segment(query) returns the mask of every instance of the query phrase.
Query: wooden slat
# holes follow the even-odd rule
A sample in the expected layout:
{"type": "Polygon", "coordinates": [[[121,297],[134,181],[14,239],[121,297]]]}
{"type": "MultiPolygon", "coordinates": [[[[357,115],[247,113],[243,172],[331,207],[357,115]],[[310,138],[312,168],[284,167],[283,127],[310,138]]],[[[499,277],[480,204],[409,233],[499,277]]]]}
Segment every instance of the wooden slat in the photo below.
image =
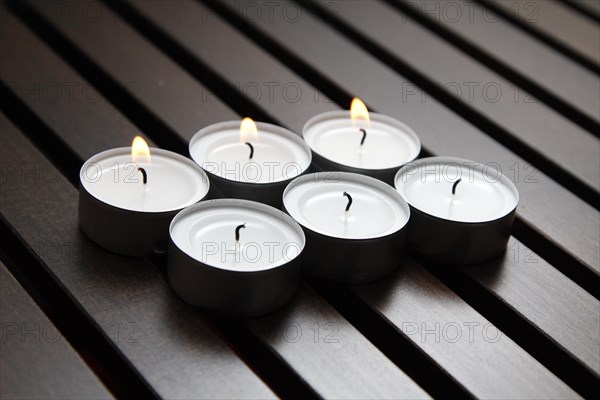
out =
{"type": "MultiPolygon", "coordinates": [[[[535,83],[570,106],[574,107],[597,123],[600,119],[600,79],[594,74],[540,41],[536,40],[477,3],[470,1],[452,4],[453,9],[442,8],[443,3],[427,0],[417,3],[401,0],[396,3],[407,6],[451,32],[493,58],[494,64],[501,64],[503,68],[516,71],[526,79],[535,83]]],[[[566,111],[560,109],[561,105],[556,105],[560,113],[566,111]]]]}
{"type": "Polygon", "coordinates": [[[587,13],[597,18],[600,18],[600,2],[596,0],[567,0],[568,2],[582,10],[587,13]]]}
{"type": "MultiPolygon", "coordinates": [[[[598,339],[594,333],[598,323],[598,317],[594,311],[599,305],[597,300],[565,277],[540,257],[532,253],[516,240],[512,238],[511,249],[498,269],[502,272],[503,280],[491,279],[499,273],[493,269],[487,271],[488,280],[481,279],[482,284],[503,302],[507,302],[519,313],[565,348],[579,360],[598,373],[598,339]],[[520,294],[527,297],[526,301],[515,296],[513,292],[504,288],[518,287],[523,289],[520,294]],[[584,305],[574,313],[566,311],[573,302],[584,305]],[[573,326],[577,326],[578,338],[569,337],[566,333],[573,326]]],[[[210,55],[214,53],[222,43],[228,43],[230,61],[214,61],[213,67],[223,72],[233,80],[261,82],[270,76],[269,68],[273,65],[280,67],[268,56],[242,35],[216,16],[212,15],[202,24],[192,24],[201,16],[202,8],[192,3],[180,3],[186,8],[180,11],[172,10],[167,12],[167,6],[160,2],[145,3],[139,2],[139,9],[156,20],[160,17],[163,26],[186,47],[200,58],[211,61],[210,55]],[[236,68],[242,61],[235,56],[242,51],[244,56],[253,59],[258,68],[236,68]],[[208,43],[200,44],[200,38],[207,36],[209,32],[218,32],[218,37],[214,38],[215,48],[208,43]]],[[[280,107],[279,111],[270,109],[283,122],[292,124],[299,119],[307,119],[314,115],[314,106],[308,107],[301,103],[291,107],[280,107]]],[[[277,74],[283,82],[303,82],[298,76],[289,71],[285,75],[277,74]]],[[[328,101],[323,101],[320,108],[325,111],[332,106],[328,101]]],[[[478,276],[474,270],[473,276],[478,276]]]]}
{"type": "MultiPolygon", "coordinates": [[[[141,134],[140,129],[123,117],[117,117],[113,107],[98,93],[96,89],[71,70],[64,68],[52,53],[19,22],[5,10],[5,21],[2,25],[4,38],[14,37],[19,39],[20,44],[15,40],[0,40],[0,53],[5,57],[13,53],[20,56],[13,62],[0,62],[0,75],[5,84],[31,104],[37,105],[38,112],[56,131],[63,132],[65,140],[80,149],[79,156],[85,160],[98,152],[96,144],[90,141],[88,137],[102,137],[114,143],[116,147],[131,145],[131,138],[137,134],[141,134]],[[69,110],[69,118],[63,118],[61,113],[55,111],[59,108],[69,110]],[[97,120],[105,120],[110,129],[96,123],[97,120]],[[69,126],[77,126],[79,129],[65,129],[69,126]]],[[[146,140],[153,144],[146,135],[146,140]]]]}
{"type": "MultiPolygon", "coordinates": [[[[74,36],[78,45],[84,45],[93,51],[88,53],[95,63],[99,61],[107,73],[116,78],[121,86],[129,88],[129,92],[143,105],[152,111],[164,121],[168,121],[168,126],[182,138],[188,139],[201,128],[213,123],[238,118],[232,110],[220,100],[218,96],[181,69],[170,59],[166,57],[155,47],[149,44],[131,29],[123,19],[113,14],[110,9],[98,2],[94,3],[99,17],[92,20],[82,12],[75,13],[69,18],[63,18],[64,13],[72,7],[84,7],[87,2],[56,1],[45,7],[46,1],[30,1],[34,9],[43,11],[48,6],[60,12],[44,14],[56,17],[60,28],[71,33],[86,31],[84,36],[74,36]],[[184,108],[193,112],[181,112],[184,108]],[[169,98],[170,102],[165,102],[163,98],[169,98]],[[155,112],[159,104],[160,113],[155,112]]],[[[153,135],[154,131],[147,134],[153,135]]]]}
{"type": "Polygon", "coordinates": [[[512,398],[549,397],[573,396],[544,370],[538,368],[528,354],[517,350],[516,345],[506,336],[506,332],[501,333],[483,317],[421,267],[408,259],[390,278],[373,284],[355,288],[354,291],[375,310],[400,329],[429,356],[436,360],[447,372],[458,379],[476,397],[512,398]],[[467,328],[472,326],[471,334],[467,328]],[[552,388],[545,386],[551,384],[552,388]]]}
{"type": "MultiPolygon", "coordinates": [[[[261,340],[296,371],[311,371],[316,365],[318,373],[301,377],[320,395],[328,397],[343,397],[352,390],[364,397],[419,397],[427,397],[426,393],[422,390],[343,318],[313,292],[303,288],[298,296],[297,304],[293,309],[281,311],[263,322],[259,319],[254,319],[252,325],[261,340]],[[331,323],[338,331],[336,338],[341,345],[329,345],[329,343],[315,343],[308,331],[316,325],[324,327],[331,323]],[[288,324],[294,324],[305,328],[303,340],[292,343],[295,351],[305,357],[295,357],[288,352],[290,344],[282,339],[288,324]],[[336,365],[355,362],[357,367],[338,371],[336,365]],[[272,325],[274,318],[281,329],[275,332],[263,327],[272,325]],[[344,351],[350,347],[353,351],[344,351]]],[[[138,72],[149,82],[155,82],[159,76],[168,76],[175,81],[182,72],[175,66],[166,62],[162,54],[125,25],[113,26],[109,8],[103,10],[109,18],[106,24],[97,21],[93,27],[98,36],[89,30],[89,26],[85,23],[77,24],[72,21],[66,24],[76,29],[68,33],[98,41],[86,48],[93,49],[105,46],[117,39],[123,44],[123,51],[117,58],[121,64],[129,64],[134,48],[139,52],[135,55],[147,54],[146,65],[153,65],[153,68],[146,68],[146,73],[138,72]]],[[[202,87],[194,82],[188,82],[186,92],[176,91],[164,93],[159,103],[157,97],[149,96],[144,102],[171,126],[176,124],[177,114],[163,113],[161,105],[171,103],[171,98],[176,96],[184,100],[191,94],[191,99],[202,94],[202,87]]],[[[99,148],[110,147],[110,142],[101,137],[89,138],[99,148]]],[[[194,114],[195,103],[191,102],[186,105],[180,104],[180,113],[194,114]]],[[[101,66],[111,62],[114,57],[102,56],[100,52],[93,55],[101,66]]],[[[228,119],[240,118],[229,111],[228,119]]],[[[177,353],[172,357],[175,361],[184,355],[177,353]]],[[[117,75],[118,79],[128,79],[127,76],[117,75]]],[[[79,154],[79,148],[74,148],[75,152],[79,154]]],[[[74,130],[70,126],[64,129],[74,130]]]]}
{"type": "Polygon", "coordinates": [[[486,265],[468,266],[461,268],[464,273],[489,290],[495,296],[527,319],[539,329],[547,334],[559,345],[594,372],[596,376],[600,376],[600,339],[598,335],[600,328],[600,302],[595,298],[558,272],[544,260],[511,237],[508,245],[509,249],[507,259],[511,259],[499,267],[495,262],[486,265]]]}
{"type": "Polygon", "coordinates": [[[307,119],[305,115],[315,115],[321,112],[337,109],[331,100],[308,82],[297,75],[290,73],[286,66],[275,58],[264,55],[264,51],[250,40],[244,39],[231,27],[215,18],[211,10],[193,1],[186,0],[178,3],[177,9],[170,9],[168,2],[158,1],[152,3],[141,1],[128,2],[179,42],[195,57],[221,73],[233,85],[240,88],[240,94],[245,95],[273,116],[285,116],[284,124],[291,130],[300,134],[307,119]],[[158,16],[164,12],[171,18],[163,20],[158,16]],[[306,111],[301,114],[296,112],[299,108],[306,111]]]}
{"type": "MultiPolygon", "coordinates": [[[[79,231],[77,217],[77,190],[60,176],[54,181],[22,181],[16,173],[2,188],[1,213],[12,226],[34,249],[59,281],[138,372],[159,395],[166,397],[272,397],[273,393],[234,353],[215,333],[201,314],[182,303],[172,292],[156,268],[142,260],[122,257],[108,253],[86,239],[79,231]],[[64,257],[54,261],[53,254],[43,251],[45,246],[54,244],[75,250],[75,259],[64,257]],[[128,340],[115,340],[115,326],[123,330],[122,335],[131,335],[128,340]]],[[[83,158],[108,147],[104,143],[115,143],[111,146],[127,145],[132,133],[139,131],[100,96],[94,98],[98,101],[90,102],[85,97],[63,98],[59,101],[48,102],[38,90],[23,97],[44,121],[77,148],[83,158]],[[110,142],[93,142],[93,136],[110,142]]],[[[3,81],[39,84],[41,88],[53,84],[60,86],[73,83],[89,88],[88,83],[66,66],[19,22],[8,14],[2,26],[2,37],[12,37],[11,41],[1,40],[3,59],[0,67],[3,81]]],[[[56,176],[57,172],[45,160],[15,129],[2,128],[6,144],[2,146],[2,160],[28,170],[47,165],[47,176],[56,176]]],[[[10,126],[4,119],[3,126],[10,126]]]]}
{"type": "Polygon", "coordinates": [[[513,0],[509,1],[503,0],[483,0],[484,4],[491,4],[517,18],[518,22],[527,26],[560,43],[575,51],[597,66],[600,64],[600,34],[598,25],[592,21],[578,14],[559,1],[533,0],[513,0]]]}
{"type": "MultiPolygon", "coordinates": [[[[359,96],[378,111],[396,117],[411,126],[419,135],[424,146],[433,153],[461,157],[486,163],[495,162],[517,185],[520,195],[518,216],[546,238],[578,260],[596,276],[600,273],[600,261],[598,257],[600,249],[600,219],[598,212],[540,172],[535,170],[524,160],[516,156],[438,103],[430,100],[422,102],[420,96],[408,96],[404,100],[402,95],[408,88],[415,88],[414,84],[371,57],[330,28],[321,20],[316,21],[312,15],[306,15],[293,23],[288,22],[279,13],[275,13],[272,22],[266,19],[255,21],[253,25],[310,65],[345,91],[359,96]]],[[[166,29],[177,30],[177,22],[169,24],[166,20],[162,22],[166,29]]],[[[188,43],[195,43],[189,48],[200,48],[199,40],[189,36],[188,43]]],[[[159,9],[161,2],[151,2],[154,8],[144,5],[145,10],[159,9]]],[[[151,17],[160,18],[160,12],[155,12],[151,17]]],[[[285,7],[288,2],[280,2],[280,7],[285,7]]]]}
{"type": "Polygon", "coordinates": [[[261,318],[248,321],[249,328],[265,343],[276,351],[281,358],[294,368],[295,372],[324,398],[382,399],[387,398],[426,398],[430,397],[378,350],[343,317],[309,287],[303,284],[291,303],[279,312],[261,318]]]}
{"type": "MultiPolygon", "coordinates": [[[[76,14],[73,18],[65,19],[58,14],[51,22],[91,58],[95,62],[107,71],[118,83],[135,87],[132,95],[176,132],[186,143],[198,130],[212,123],[241,118],[219,100],[220,93],[212,93],[201,83],[195,80],[158,49],[150,44],[109,8],[99,3],[102,17],[91,24],[82,14],[76,14]]],[[[281,82],[287,71],[284,66],[272,60],[266,67],[272,72],[268,80],[257,80],[251,75],[238,74],[238,79],[231,84],[251,97],[256,98],[258,103],[270,112],[276,112],[282,108],[290,109],[298,104],[285,100],[282,86],[289,82],[281,82]],[[269,84],[277,85],[269,93],[269,84]]],[[[222,49],[212,53],[209,64],[224,63],[228,56],[228,51],[223,51],[229,44],[216,32],[211,34],[210,49],[222,49]]],[[[293,95],[297,84],[304,91],[299,103],[307,107],[314,107],[315,115],[319,106],[312,101],[315,90],[303,80],[296,82],[290,82],[289,96],[293,95]]],[[[243,64],[232,65],[238,72],[251,71],[263,67],[249,56],[239,55],[246,60],[243,64]]],[[[290,125],[292,129],[299,133],[305,121],[299,118],[290,125]]],[[[58,1],[52,4],[61,9],[67,9],[70,3],[58,1]]],[[[31,2],[36,9],[41,9],[39,2],[31,2]]],[[[184,2],[179,6],[186,6],[184,2]]]]}
{"type": "MultiPolygon", "coordinates": [[[[521,88],[514,88],[513,84],[496,73],[488,69],[389,5],[378,1],[363,2],[357,1],[332,1],[337,8],[335,15],[377,43],[397,57],[418,70],[439,85],[448,87],[448,92],[459,93],[458,100],[464,102],[503,128],[548,159],[565,169],[597,192],[600,188],[600,158],[596,156],[600,150],[600,140],[535,99],[521,88]],[[470,93],[468,85],[475,85],[470,93]]],[[[592,91],[597,98],[600,90],[600,81],[596,78],[593,82],[598,90],[592,91]]],[[[506,40],[505,36],[496,36],[501,40],[506,40]]]]}
{"type": "MultiPolygon", "coordinates": [[[[79,356],[6,268],[0,261],[0,317],[2,328],[2,335],[0,357],[0,397],[4,399],[22,398],[37,399],[89,399],[112,398],[112,396],[79,356]]],[[[2,135],[2,142],[8,139],[2,135]]]]}
{"type": "MultiPolygon", "coordinates": [[[[221,21],[212,16],[202,24],[193,25],[191,21],[197,21],[201,16],[202,9],[194,3],[188,2],[179,3],[186,9],[180,11],[172,10],[167,11],[167,4],[158,2],[142,3],[137,4],[147,12],[153,11],[155,16],[161,15],[160,20],[163,25],[174,30],[169,31],[184,43],[189,44],[188,48],[201,57],[205,61],[237,82],[243,82],[242,78],[257,82],[262,82],[270,71],[266,68],[274,65],[279,68],[278,64],[274,62],[251,43],[221,21]],[[221,43],[227,43],[230,55],[229,62],[215,62],[205,56],[214,52],[217,47],[213,48],[207,43],[201,46],[190,44],[193,38],[207,37],[208,32],[212,32],[216,47],[221,43]],[[254,60],[254,64],[261,68],[250,67],[239,69],[234,67],[242,62],[233,55],[240,53],[244,56],[254,60]],[[243,73],[237,72],[242,69],[243,73]]],[[[313,111],[300,103],[286,113],[279,112],[275,116],[285,121],[289,118],[292,122],[300,115],[306,115],[313,111]]],[[[286,82],[298,82],[300,78],[288,72],[285,76],[278,74],[286,82]]],[[[547,270],[559,277],[558,273],[546,264],[547,270]]],[[[270,108],[268,112],[274,112],[270,108]]]]}

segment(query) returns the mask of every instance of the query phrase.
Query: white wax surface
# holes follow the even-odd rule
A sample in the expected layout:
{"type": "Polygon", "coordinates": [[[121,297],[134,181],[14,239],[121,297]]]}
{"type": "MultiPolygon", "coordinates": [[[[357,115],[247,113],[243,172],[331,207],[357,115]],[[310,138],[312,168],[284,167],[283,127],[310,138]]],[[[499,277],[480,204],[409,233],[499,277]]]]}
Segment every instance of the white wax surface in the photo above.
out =
{"type": "Polygon", "coordinates": [[[385,169],[399,167],[405,163],[414,160],[420,152],[420,141],[414,132],[406,125],[390,117],[374,113],[370,114],[371,121],[370,126],[365,127],[367,134],[364,144],[360,145],[362,134],[357,126],[353,126],[349,112],[339,111],[334,111],[321,114],[308,121],[303,130],[303,136],[311,149],[325,158],[343,165],[359,168],[370,169],[385,169]]]}
{"type": "Polygon", "coordinates": [[[131,148],[118,148],[103,152],[89,159],[83,166],[80,172],[80,179],[81,183],[89,193],[101,201],[123,209],[144,212],[161,212],[178,210],[195,203],[202,199],[208,191],[209,187],[208,179],[202,170],[190,160],[175,153],[160,149],[151,148],[151,163],[142,162],[132,163],[131,148]],[[148,177],[147,184],[143,184],[142,174],[136,170],[138,166],[145,169],[148,177]]]}
{"type": "Polygon", "coordinates": [[[171,225],[171,238],[179,248],[191,257],[210,266],[235,271],[255,271],[273,268],[284,264],[295,258],[303,248],[305,240],[301,229],[289,218],[278,210],[261,204],[259,208],[246,205],[252,202],[228,199],[203,202],[182,212],[175,217],[171,225]],[[240,241],[235,243],[235,227],[245,223],[246,227],[240,230],[240,241]]]}
{"type": "Polygon", "coordinates": [[[309,167],[311,160],[310,150],[300,137],[289,131],[271,124],[257,123],[258,133],[258,140],[250,140],[254,148],[253,158],[249,160],[250,148],[240,140],[240,121],[230,121],[212,125],[198,132],[190,142],[190,152],[192,159],[208,172],[212,173],[226,179],[244,182],[263,183],[276,182],[294,178],[300,174],[309,167]]]}
{"type": "Polygon", "coordinates": [[[405,198],[410,205],[428,214],[441,218],[454,221],[476,223],[496,220],[508,214],[518,205],[518,192],[512,183],[503,175],[499,175],[492,169],[484,170],[482,165],[466,160],[443,157],[433,157],[419,160],[406,166],[396,176],[395,185],[400,194],[405,198]],[[453,182],[460,178],[454,196],[452,192],[453,182]]]}
{"type": "Polygon", "coordinates": [[[284,205],[289,214],[302,225],[311,230],[328,236],[351,239],[366,239],[386,236],[395,232],[402,228],[408,221],[410,213],[408,206],[403,200],[392,188],[385,184],[372,178],[356,174],[336,172],[331,179],[314,179],[318,176],[323,178],[327,173],[306,175],[291,183],[284,193],[284,205]],[[343,195],[345,191],[352,196],[353,202],[348,212],[344,211],[349,199],[343,195]]]}

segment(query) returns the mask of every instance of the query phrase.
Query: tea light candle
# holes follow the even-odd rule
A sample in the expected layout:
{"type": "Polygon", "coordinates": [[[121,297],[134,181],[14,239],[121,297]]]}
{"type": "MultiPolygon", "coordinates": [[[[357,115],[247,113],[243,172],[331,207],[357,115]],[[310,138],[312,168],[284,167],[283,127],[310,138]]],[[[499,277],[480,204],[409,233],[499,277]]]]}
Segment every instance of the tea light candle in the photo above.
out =
{"type": "Polygon", "coordinates": [[[291,298],[297,288],[305,239],[304,233],[298,224],[286,214],[272,207],[252,201],[233,199],[218,199],[199,203],[180,212],[173,220],[170,226],[170,245],[168,259],[168,270],[169,280],[175,292],[186,302],[218,313],[244,317],[260,315],[280,308],[291,298]]]}
{"type": "Polygon", "coordinates": [[[395,179],[395,187],[411,206],[412,216],[409,232],[409,240],[410,248],[427,257],[441,262],[463,264],[482,262],[497,256],[504,252],[510,235],[519,196],[515,185],[495,168],[464,159],[445,157],[431,157],[414,161],[400,170],[395,179]]]}
{"type": "Polygon", "coordinates": [[[213,124],[197,132],[190,141],[189,148],[192,159],[204,169],[213,183],[225,197],[239,198],[257,201],[277,207],[281,207],[281,197],[285,188],[290,181],[307,171],[312,159],[310,149],[300,137],[287,129],[267,123],[256,123],[247,117],[242,122],[232,121],[213,124]]]}
{"type": "Polygon", "coordinates": [[[378,113],[369,113],[363,102],[355,97],[352,103],[350,112],[344,111],[332,111],[319,114],[308,121],[303,128],[303,136],[313,153],[314,164],[321,170],[342,171],[359,173],[373,177],[392,185],[395,174],[402,165],[415,159],[419,155],[421,147],[419,138],[411,128],[396,119],[378,113]]]}
{"type": "Polygon", "coordinates": [[[336,281],[347,283],[360,283],[375,280],[391,272],[399,263],[406,231],[405,227],[410,217],[410,208],[400,195],[390,186],[376,179],[358,174],[342,172],[321,172],[303,176],[292,181],[285,191],[283,200],[285,210],[303,227],[307,240],[307,246],[303,268],[308,273],[336,281]]]}
{"type": "Polygon", "coordinates": [[[166,251],[168,241],[168,230],[171,220],[180,210],[205,198],[209,190],[208,177],[194,162],[173,152],[155,148],[149,149],[142,137],[136,137],[131,148],[116,148],[99,153],[85,162],[80,171],[79,210],[79,221],[82,231],[92,240],[108,250],[121,254],[132,256],[144,256],[154,252],[166,251]]]}

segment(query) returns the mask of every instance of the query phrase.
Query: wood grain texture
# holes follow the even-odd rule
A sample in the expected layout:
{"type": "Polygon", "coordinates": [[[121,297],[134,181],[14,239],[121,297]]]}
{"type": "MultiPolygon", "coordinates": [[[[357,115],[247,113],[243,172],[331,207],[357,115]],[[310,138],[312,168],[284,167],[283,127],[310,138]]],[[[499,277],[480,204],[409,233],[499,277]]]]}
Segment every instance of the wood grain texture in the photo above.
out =
{"type": "MultiPolygon", "coordinates": [[[[275,314],[263,322],[259,319],[254,319],[252,325],[257,331],[257,335],[264,339],[265,344],[288,363],[295,371],[309,371],[314,367],[319,373],[303,378],[316,392],[324,396],[335,397],[344,397],[350,394],[348,382],[353,382],[352,389],[365,388],[356,394],[371,398],[427,397],[426,393],[421,389],[344,319],[311,290],[305,289],[301,291],[301,300],[294,312],[284,311],[275,314]],[[337,346],[317,346],[309,340],[297,341],[294,346],[296,351],[304,357],[284,357],[280,348],[289,348],[282,339],[287,321],[292,321],[307,330],[315,324],[332,324],[342,329],[337,337],[346,345],[355,351],[344,355],[337,346]],[[353,369],[348,368],[340,372],[336,367],[339,363],[352,363],[356,363],[358,367],[353,369]],[[272,326],[274,319],[283,328],[273,332],[264,326],[272,326]],[[377,369],[373,371],[372,365],[378,365],[377,369]]],[[[96,24],[91,28],[83,23],[74,25],[78,30],[67,34],[96,39],[93,46],[89,43],[85,43],[85,47],[103,68],[110,58],[95,52],[95,48],[109,46],[112,40],[120,40],[124,49],[117,60],[123,64],[133,63],[134,49],[143,50],[151,46],[147,43],[141,42],[140,38],[129,29],[117,29],[109,25],[96,24]],[[117,36],[111,37],[112,30],[117,36]],[[97,34],[89,32],[88,28],[97,34]]],[[[158,116],[170,125],[174,125],[178,116],[171,113],[168,104],[177,97],[182,103],[178,105],[178,114],[194,115],[195,108],[194,97],[202,94],[202,87],[190,84],[186,92],[174,91],[164,93],[160,98],[153,97],[143,100],[156,112],[158,116]],[[189,93],[192,101],[184,103],[189,93]],[[167,110],[163,114],[162,103],[167,110]]],[[[154,51],[149,53],[152,57],[146,65],[154,66],[139,73],[151,82],[166,71],[173,81],[183,72],[176,65],[164,72],[165,62],[161,53],[154,51]]],[[[98,144],[110,147],[110,141],[103,138],[90,138],[98,144]]],[[[70,145],[68,136],[58,133],[70,145]]],[[[173,354],[175,360],[185,355],[173,354]]],[[[118,75],[114,78],[122,82],[122,76],[118,75]]],[[[231,113],[230,119],[239,117],[231,113]]],[[[108,21],[112,21],[115,16],[109,16],[108,21]]],[[[75,152],[80,153],[79,149],[75,146],[75,152]]],[[[110,9],[102,9],[108,13],[110,9]]],[[[192,131],[186,134],[191,136],[192,131]]]]}
{"type": "Polygon", "coordinates": [[[470,1],[455,4],[455,8],[452,13],[448,10],[433,14],[428,10],[435,10],[435,0],[428,0],[418,3],[408,1],[398,0],[398,2],[412,7],[423,15],[428,16],[440,25],[449,30],[520,73],[527,78],[578,109],[597,122],[600,121],[600,80],[598,76],[569,59],[547,45],[533,38],[477,3],[470,1]]]}
{"type": "MultiPolygon", "coordinates": [[[[246,38],[231,28],[224,25],[224,21],[212,15],[201,24],[197,24],[193,29],[190,21],[197,21],[201,16],[202,9],[193,3],[186,3],[186,10],[180,13],[176,10],[167,8],[168,4],[163,2],[140,2],[136,4],[141,10],[157,20],[160,15],[161,23],[175,37],[187,46],[197,52],[202,50],[195,50],[205,46],[195,46],[194,38],[203,37],[202,32],[218,32],[223,37],[215,41],[220,42],[227,42],[233,59],[238,50],[252,48],[252,43],[246,38]]],[[[280,113],[274,115],[284,123],[296,120],[300,117],[309,118],[314,111],[313,107],[308,108],[299,103],[293,110],[293,114],[280,113]]],[[[228,65],[236,65],[235,61],[227,63],[219,63],[218,61],[206,60],[211,62],[214,68],[228,73],[228,79],[238,80],[239,75],[228,65]]],[[[245,56],[251,57],[257,65],[269,65],[269,56],[257,50],[252,51],[246,50],[245,56]]],[[[250,74],[260,80],[265,80],[269,75],[269,71],[264,67],[260,69],[249,68],[243,73],[250,74]]],[[[550,265],[545,264],[545,269],[547,273],[559,282],[566,278],[555,270],[550,265]]],[[[594,299],[575,285],[572,286],[577,289],[571,294],[576,296],[583,295],[589,305],[594,306],[594,299]]],[[[523,266],[507,257],[502,268],[510,268],[516,271],[523,266]]],[[[298,81],[298,77],[289,71],[286,76],[278,75],[285,81],[298,81]]],[[[530,293],[532,297],[529,301],[534,301],[533,296],[542,288],[537,288],[530,293]]],[[[578,316],[584,320],[589,316],[584,312],[578,316]]],[[[593,347],[597,343],[592,340],[588,340],[589,347],[593,347]]],[[[533,310],[524,309],[525,314],[533,310]]],[[[516,273],[512,279],[519,279],[516,273]]],[[[210,52],[210,45],[209,49],[204,51],[210,52]]],[[[322,110],[330,108],[323,107],[322,110]]]]}
{"type": "Polygon", "coordinates": [[[0,316],[2,328],[2,337],[0,355],[0,397],[4,399],[24,398],[33,399],[101,399],[112,398],[112,396],[50,321],[6,268],[0,261],[0,316]]]}
{"type": "Polygon", "coordinates": [[[420,266],[408,258],[397,272],[381,282],[354,288],[355,292],[374,309],[402,332],[478,398],[539,398],[576,396],[563,384],[511,341],[506,332],[501,332],[420,266]]]}
{"type": "MultiPolygon", "coordinates": [[[[472,159],[485,163],[494,162],[518,187],[520,198],[518,216],[534,227],[544,239],[550,240],[580,261],[596,275],[600,274],[600,216],[596,210],[560,186],[549,177],[534,169],[525,161],[506,149],[446,108],[431,99],[423,101],[421,96],[402,96],[409,90],[418,90],[414,84],[370,56],[324,23],[305,12],[305,16],[291,23],[283,18],[280,13],[275,13],[272,21],[266,19],[251,21],[254,25],[309,64],[348,93],[358,95],[377,111],[393,116],[406,123],[416,131],[425,147],[433,153],[472,159]],[[363,78],[368,70],[368,79],[363,78]]],[[[147,10],[159,2],[151,2],[143,6],[147,10]]],[[[166,21],[162,21],[166,29],[173,29],[166,21]]],[[[290,2],[279,2],[281,8],[290,2]]],[[[158,12],[153,18],[159,18],[158,12]]]]}
{"type": "Polygon", "coordinates": [[[578,14],[560,1],[530,0],[485,0],[484,3],[489,2],[516,17],[520,23],[527,25],[571,48],[597,65],[600,64],[600,27],[592,21],[578,14]]]}
{"type": "Polygon", "coordinates": [[[378,350],[343,317],[304,283],[291,303],[279,312],[248,322],[250,329],[265,343],[270,346],[323,398],[365,399],[422,398],[430,397],[378,350]]]}
{"type": "MultiPolygon", "coordinates": [[[[545,156],[597,191],[600,189],[600,141],[591,134],[537,100],[521,88],[517,88],[509,81],[471,58],[390,5],[377,1],[364,2],[358,1],[332,1],[337,8],[335,15],[390,52],[421,72],[456,96],[458,101],[464,102],[545,156]]],[[[590,104],[599,114],[600,80],[590,74],[587,84],[596,101],[590,104]]],[[[506,36],[495,36],[505,41],[506,36]]]]}
{"type": "Polygon", "coordinates": [[[0,40],[0,53],[6,57],[0,65],[0,76],[3,82],[24,101],[56,132],[61,132],[65,140],[78,150],[78,155],[85,160],[102,150],[109,149],[88,138],[92,137],[100,138],[115,147],[130,146],[132,138],[139,133],[153,146],[152,141],[142,133],[140,129],[120,114],[115,109],[92,85],[71,69],[18,20],[6,12],[6,19],[0,28],[3,39],[11,36],[14,40],[0,40]],[[99,125],[97,121],[104,121],[99,125]]]}
{"type": "Polygon", "coordinates": [[[600,302],[573,282],[565,277],[539,256],[529,251],[511,237],[509,244],[509,253],[500,267],[494,262],[483,265],[461,267],[462,271],[486,288],[504,303],[524,317],[597,375],[600,376],[600,311],[600,302]]]}
{"type": "Polygon", "coordinates": [[[286,115],[285,125],[294,132],[300,133],[308,115],[315,115],[326,110],[332,110],[337,108],[330,100],[298,75],[291,75],[285,65],[273,57],[264,56],[259,58],[255,55],[264,52],[255,43],[239,34],[234,28],[214,15],[209,9],[194,1],[180,1],[175,9],[169,2],[161,1],[146,2],[142,0],[129,3],[163,28],[199,59],[221,73],[232,84],[240,89],[241,94],[248,97],[274,116],[286,115]],[[295,113],[298,108],[306,109],[307,115],[295,113]],[[161,18],[162,14],[170,18],[161,18]]]}
{"type": "MultiPolygon", "coordinates": [[[[183,304],[172,292],[155,267],[142,260],[122,257],[105,252],[85,238],[78,228],[77,215],[77,191],[60,176],[54,181],[21,181],[19,175],[14,175],[2,188],[1,213],[44,261],[55,276],[132,365],[158,394],[165,397],[274,397],[273,393],[233,352],[217,335],[201,313],[183,304]],[[74,249],[74,257],[63,257],[55,261],[43,249],[55,245],[61,248],[74,249]],[[121,329],[122,336],[114,337],[115,329],[121,329]]],[[[82,159],[101,150],[127,144],[131,137],[132,125],[99,95],[94,103],[80,99],[49,102],[29,95],[28,103],[42,119],[72,145],[82,159]]],[[[68,82],[86,83],[18,22],[9,16],[2,26],[2,37],[9,36],[27,47],[28,52],[12,47],[3,39],[2,52],[12,63],[2,62],[2,79],[17,82],[62,84],[68,82]]],[[[35,169],[38,165],[49,176],[56,176],[57,172],[23,137],[12,129],[2,128],[6,144],[2,148],[2,161],[16,165],[35,169]]],[[[3,126],[11,126],[4,119],[3,126]]]]}
{"type": "MultiPolygon", "coordinates": [[[[152,44],[147,41],[109,8],[97,1],[94,5],[99,17],[92,20],[83,13],[75,13],[69,18],[64,18],[63,12],[41,14],[49,17],[50,22],[85,52],[95,64],[99,65],[120,85],[129,89],[129,93],[145,107],[157,116],[183,140],[187,142],[192,135],[205,126],[213,123],[239,118],[236,114],[205,86],[200,83],[152,44]]],[[[66,12],[73,3],[68,1],[58,1],[53,3],[53,7],[66,12]]],[[[34,10],[44,10],[44,1],[29,1],[34,10]]]]}

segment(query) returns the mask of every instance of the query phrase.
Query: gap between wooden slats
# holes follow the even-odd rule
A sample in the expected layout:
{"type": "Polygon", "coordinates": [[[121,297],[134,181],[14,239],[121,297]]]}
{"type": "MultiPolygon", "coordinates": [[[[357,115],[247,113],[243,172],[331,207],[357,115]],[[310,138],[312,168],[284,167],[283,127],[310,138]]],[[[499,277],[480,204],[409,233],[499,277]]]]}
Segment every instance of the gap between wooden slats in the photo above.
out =
{"type": "MultiPolygon", "coordinates": [[[[0,260],[0,313],[2,320],[2,352],[0,358],[0,395],[3,399],[14,398],[74,398],[87,399],[114,398],[61,335],[60,331],[51,323],[9,271],[0,260]]],[[[22,268],[15,265],[14,268],[22,268]]]]}
{"type": "Polygon", "coordinates": [[[599,38],[597,33],[598,25],[587,19],[574,13],[558,1],[540,0],[536,1],[528,0],[514,0],[510,1],[496,0],[474,0],[490,9],[515,26],[539,40],[546,43],[591,71],[600,75],[600,57],[599,38]]]}
{"type": "Polygon", "coordinates": [[[600,136],[600,78],[548,46],[532,38],[478,4],[471,2],[451,3],[455,14],[451,14],[447,8],[443,8],[443,3],[432,0],[415,3],[398,0],[387,0],[391,6],[396,7],[404,14],[414,19],[446,41],[506,78],[530,94],[537,100],[542,101],[597,137],[600,136]]]}
{"type": "Polygon", "coordinates": [[[590,18],[596,22],[600,23],[600,2],[596,0],[562,0],[566,5],[579,12],[583,15],[590,18]]]}

